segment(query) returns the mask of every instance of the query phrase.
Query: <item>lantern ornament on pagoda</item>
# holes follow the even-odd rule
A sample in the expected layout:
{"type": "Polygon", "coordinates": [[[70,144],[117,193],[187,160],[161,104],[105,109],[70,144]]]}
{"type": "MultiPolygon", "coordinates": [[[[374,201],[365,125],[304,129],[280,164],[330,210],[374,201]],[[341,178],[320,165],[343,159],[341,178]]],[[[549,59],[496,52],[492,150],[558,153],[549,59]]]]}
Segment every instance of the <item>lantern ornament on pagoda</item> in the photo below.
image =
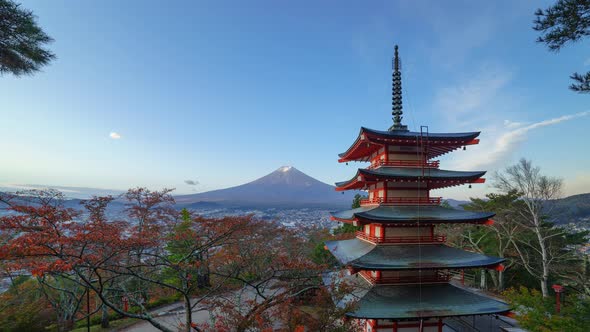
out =
{"type": "Polygon", "coordinates": [[[402,122],[402,102],[401,65],[396,44],[393,62],[392,89],[392,105],[393,125],[386,131],[361,128],[356,140],[345,153],[340,154],[339,162],[369,162],[368,167],[358,169],[350,180],[336,183],[336,191],[363,190],[368,194],[359,208],[333,213],[332,219],[361,227],[354,239],[327,242],[326,247],[350,272],[350,276],[342,277],[359,286],[355,292],[356,304],[354,310],[345,314],[348,318],[361,319],[365,331],[441,331],[445,318],[463,316],[509,313],[510,307],[505,303],[472,291],[451,280],[451,271],[478,268],[502,270],[504,259],[466,251],[445,245],[446,237],[436,232],[436,226],[444,224],[457,225],[462,223],[491,225],[494,213],[465,211],[441,206],[441,197],[430,196],[430,190],[454,186],[484,183],[484,171],[460,171],[440,169],[437,157],[468,145],[478,144],[479,132],[449,133],[430,133],[424,125],[418,132],[410,131],[402,122]]]}

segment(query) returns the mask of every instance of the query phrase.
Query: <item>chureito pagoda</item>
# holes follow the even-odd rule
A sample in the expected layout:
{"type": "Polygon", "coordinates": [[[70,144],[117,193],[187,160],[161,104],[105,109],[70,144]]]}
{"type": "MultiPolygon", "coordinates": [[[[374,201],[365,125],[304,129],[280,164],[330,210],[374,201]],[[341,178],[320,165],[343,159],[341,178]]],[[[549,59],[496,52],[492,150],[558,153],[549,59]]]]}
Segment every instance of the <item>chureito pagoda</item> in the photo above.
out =
{"type": "Polygon", "coordinates": [[[473,268],[503,269],[503,259],[466,251],[445,245],[446,237],[437,234],[436,227],[442,224],[477,224],[483,226],[492,224],[494,213],[457,210],[441,206],[441,198],[429,195],[431,190],[453,186],[482,183],[485,171],[457,171],[439,169],[439,161],[433,159],[457,149],[478,143],[479,132],[451,133],[432,133],[423,125],[419,131],[410,131],[402,123],[402,100],[401,65],[396,45],[393,63],[392,92],[393,125],[387,130],[375,130],[362,127],[355,142],[339,157],[339,162],[357,161],[371,163],[365,168],[360,168],[350,180],[336,183],[336,190],[366,190],[369,196],[360,202],[362,207],[332,214],[332,219],[362,227],[354,239],[327,242],[326,247],[350,272],[350,276],[340,277],[358,286],[353,293],[357,305],[346,315],[348,319],[359,319],[365,332],[404,331],[442,331],[445,319],[460,316],[486,315],[507,313],[510,309],[506,303],[471,291],[451,282],[450,272],[473,268]]]}

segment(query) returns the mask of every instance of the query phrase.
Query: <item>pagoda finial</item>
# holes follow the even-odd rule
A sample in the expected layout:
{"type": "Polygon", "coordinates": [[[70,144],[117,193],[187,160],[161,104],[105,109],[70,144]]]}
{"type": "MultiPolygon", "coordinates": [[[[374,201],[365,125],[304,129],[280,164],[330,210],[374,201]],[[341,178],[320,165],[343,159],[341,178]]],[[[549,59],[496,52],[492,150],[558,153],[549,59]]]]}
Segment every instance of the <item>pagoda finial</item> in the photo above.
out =
{"type": "Polygon", "coordinates": [[[394,50],[394,55],[392,67],[393,67],[392,80],[392,104],[393,126],[389,127],[389,131],[398,130],[402,130],[407,131],[407,126],[401,124],[402,116],[402,92],[401,73],[400,69],[401,65],[400,60],[398,54],[398,45],[395,45],[394,50]]]}

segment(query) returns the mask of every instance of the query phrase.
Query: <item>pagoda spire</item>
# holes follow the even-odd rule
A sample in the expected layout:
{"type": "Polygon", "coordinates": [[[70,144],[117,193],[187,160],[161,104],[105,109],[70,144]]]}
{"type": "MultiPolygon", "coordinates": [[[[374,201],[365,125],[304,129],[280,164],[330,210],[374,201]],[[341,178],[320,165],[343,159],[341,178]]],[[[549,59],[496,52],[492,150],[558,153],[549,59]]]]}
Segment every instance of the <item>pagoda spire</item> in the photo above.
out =
{"type": "Polygon", "coordinates": [[[393,66],[392,79],[392,105],[393,125],[389,129],[389,131],[400,130],[407,131],[407,126],[401,123],[403,111],[402,110],[402,89],[400,65],[400,61],[398,53],[398,45],[395,45],[394,50],[393,66]]]}

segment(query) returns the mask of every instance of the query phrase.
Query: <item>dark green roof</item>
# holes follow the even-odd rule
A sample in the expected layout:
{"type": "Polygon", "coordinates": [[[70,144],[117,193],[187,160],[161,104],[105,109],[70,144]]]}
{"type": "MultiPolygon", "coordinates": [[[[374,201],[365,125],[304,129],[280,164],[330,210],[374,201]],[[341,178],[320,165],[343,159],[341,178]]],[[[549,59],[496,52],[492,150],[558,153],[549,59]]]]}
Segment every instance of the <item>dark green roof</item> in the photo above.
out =
{"type": "MultiPolygon", "coordinates": [[[[368,133],[386,137],[386,138],[403,139],[420,139],[421,135],[421,132],[405,131],[385,131],[370,129],[365,127],[361,127],[361,133],[365,132],[368,133]]],[[[465,132],[461,133],[424,133],[423,138],[431,140],[470,140],[475,138],[479,136],[480,132],[465,132]]]]}
{"type": "Polygon", "coordinates": [[[336,183],[336,187],[341,187],[356,181],[359,175],[371,176],[383,179],[404,179],[411,180],[422,179],[445,180],[474,180],[483,176],[487,172],[483,171],[456,171],[436,169],[427,168],[423,170],[419,168],[389,167],[382,167],[374,169],[368,169],[360,168],[351,180],[336,183]]]}
{"type": "Polygon", "coordinates": [[[355,146],[360,140],[361,135],[365,133],[368,135],[386,139],[420,140],[422,135],[423,140],[436,141],[459,141],[455,147],[434,151],[436,150],[429,151],[429,157],[434,157],[455,149],[464,143],[472,140],[479,136],[480,132],[450,133],[428,133],[423,135],[419,132],[405,131],[401,130],[385,131],[375,130],[363,127],[361,127],[360,132],[355,142],[346,152],[338,154],[343,158],[348,154],[351,153],[355,146]]]}
{"type": "Polygon", "coordinates": [[[467,268],[493,266],[502,263],[506,259],[482,255],[439,244],[428,244],[420,245],[416,244],[394,245],[377,245],[355,238],[355,239],[336,241],[327,241],[326,245],[330,251],[342,264],[361,269],[374,270],[400,270],[434,268],[446,269],[467,268]]]}
{"type": "Polygon", "coordinates": [[[376,285],[370,288],[361,296],[356,305],[354,311],[347,313],[347,316],[355,318],[380,319],[392,319],[396,320],[422,318],[461,316],[507,313],[510,309],[507,303],[446,283],[439,284],[389,285],[376,285]]]}
{"type": "Polygon", "coordinates": [[[359,218],[375,221],[387,224],[420,222],[429,223],[454,223],[477,222],[484,222],[494,216],[494,213],[486,212],[475,212],[442,207],[443,206],[365,206],[359,208],[332,213],[333,217],[340,220],[349,221],[359,218]]]}

